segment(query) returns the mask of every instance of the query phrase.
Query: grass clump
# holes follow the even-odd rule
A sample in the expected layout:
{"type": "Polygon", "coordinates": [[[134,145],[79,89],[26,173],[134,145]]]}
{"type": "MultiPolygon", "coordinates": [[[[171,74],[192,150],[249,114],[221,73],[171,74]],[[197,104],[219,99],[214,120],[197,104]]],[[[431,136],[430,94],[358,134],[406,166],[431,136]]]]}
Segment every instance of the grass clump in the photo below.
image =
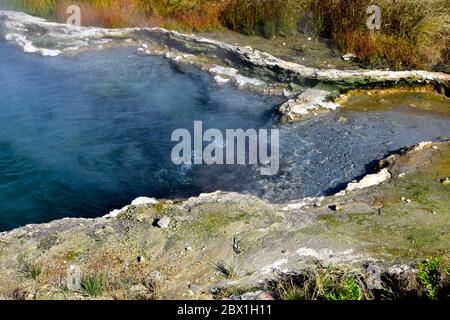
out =
{"type": "Polygon", "coordinates": [[[301,287],[297,286],[292,280],[284,284],[279,285],[277,289],[279,293],[279,297],[281,300],[292,301],[301,300],[305,299],[305,291],[301,287]]]}
{"type": "Polygon", "coordinates": [[[37,262],[30,261],[27,259],[22,255],[18,257],[19,270],[20,274],[21,274],[26,277],[35,280],[37,280],[42,273],[43,269],[41,263],[37,262]]]}
{"type": "Polygon", "coordinates": [[[311,1],[310,9],[313,17],[308,21],[318,35],[332,39],[335,46],[344,51],[351,51],[358,55],[364,62],[370,65],[389,65],[399,68],[432,66],[432,68],[438,69],[449,62],[450,26],[450,8],[447,0],[432,0],[428,1],[416,0],[381,0],[376,3],[381,9],[381,30],[372,31],[367,28],[366,23],[368,16],[366,10],[373,3],[369,0],[355,0],[350,2],[342,0],[311,1]]]}
{"type": "Polygon", "coordinates": [[[82,15],[82,24],[88,26],[98,26],[114,28],[141,26],[160,26],[170,28],[175,28],[185,30],[202,30],[220,27],[219,17],[225,3],[223,1],[209,0],[125,0],[119,1],[107,0],[7,0],[6,7],[25,11],[31,14],[54,19],[61,22],[65,22],[68,16],[66,11],[69,5],[79,5],[82,15]]]}
{"type": "Polygon", "coordinates": [[[412,268],[405,272],[396,272],[384,271],[379,274],[379,283],[374,287],[373,277],[368,275],[365,271],[348,266],[326,267],[319,265],[310,268],[299,273],[283,274],[273,281],[269,281],[265,289],[273,292],[275,297],[281,300],[334,300],[338,301],[347,300],[419,300],[423,299],[440,300],[450,300],[450,275],[447,259],[433,258],[418,264],[416,269],[412,268]]]}
{"type": "Polygon", "coordinates": [[[86,294],[92,297],[96,298],[102,295],[103,292],[105,288],[106,282],[106,278],[103,274],[91,273],[82,277],[80,283],[82,288],[86,294]]]}
{"type": "Polygon", "coordinates": [[[281,300],[365,300],[372,299],[372,296],[366,287],[363,280],[365,276],[354,269],[347,268],[320,267],[307,270],[301,274],[291,275],[282,281],[277,283],[275,287],[275,291],[281,300]]]}
{"type": "Polygon", "coordinates": [[[222,274],[226,279],[237,279],[238,277],[238,272],[237,267],[236,265],[232,263],[226,264],[222,261],[218,263],[217,263],[215,267],[216,267],[216,270],[222,274]]]}
{"type": "Polygon", "coordinates": [[[361,300],[363,296],[363,294],[360,286],[355,279],[351,278],[348,278],[345,282],[344,286],[342,286],[337,292],[334,288],[331,292],[324,293],[326,294],[324,295],[326,300],[361,300]]]}
{"type": "Polygon", "coordinates": [[[297,24],[302,1],[294,0],[263,0],[259,1],[247,0],[230,0],[228,4],[221,15],[221,20],[225,26],[233,30],[252,35],[256,34],[271,38],[277,35],[293,35],[297,30],[297,24]]]}
{"type": "MultiPolygon", "coordinates": [[[[441,280],[441,263],[440,259],[436,258],[434,259],[430,259],[423,262],[418,265],[419,275],[418,275],[421,282],[426,288],[426,296],[432,300],[436,300],[438,295],[438,290],[441,280]]],[[[448,275],[448,269],[447,272],[448,275]]]]}
{"type": "Polygon", "coordinates": [[[46,17],[50,17],[55,14],[56,4],[55,0],[6,0],[4,6],[15,9],[19,9],[34,15],[46,17]]]}
{"type": "Polygon", "coordinates": [[[22,265],[21,269],[21,273],[30,278],[34,280],[37,280],[38,278],[42,273],[42,266],[38,263],[26,263],[22,265]]]}

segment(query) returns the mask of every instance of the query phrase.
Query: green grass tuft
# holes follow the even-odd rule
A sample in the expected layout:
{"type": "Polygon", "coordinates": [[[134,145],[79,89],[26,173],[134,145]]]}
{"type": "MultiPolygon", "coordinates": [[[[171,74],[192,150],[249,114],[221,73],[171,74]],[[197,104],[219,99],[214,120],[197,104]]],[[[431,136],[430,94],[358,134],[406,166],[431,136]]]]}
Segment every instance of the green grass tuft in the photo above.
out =
{"type": "Polygon", "coordinates": [[[236,265],[232,263],[226,264],[224,262],[220,262],[216,264],[216,270],[222,274],[226,279],[237,279],[238,277],[238,270],[236,265]]]}
{"type": "Polygon", "coordinates": [[[24,255],[20,255],[18,259],[19,268],[19,272],[24,276],[31,279],[36,280],[37,280],[42,273],[43,269],[42,270],[42,265],[38,262],[33,262],[28,260],[24,255]]]}
{"type": "Polygon", "coordinates": [[[421,263],[418,265],[419,273],[419,278],[422,284],[425,286],[426,290],[427,297],[432,300],[437,300],[438,288],[441,277],[441,264],[440,259],[436,258],[434,259],[430,259],[426,261],[421,263]]]}
{"type": "Polygon", "coordinates": [[[82,277],[81,282],[81,287],[85,292],[87,294],[92,297],[96,298],[102,295],[103,292],[105,288],[106,280],[104,275],[102,274],[91,273],[82,277]]]}

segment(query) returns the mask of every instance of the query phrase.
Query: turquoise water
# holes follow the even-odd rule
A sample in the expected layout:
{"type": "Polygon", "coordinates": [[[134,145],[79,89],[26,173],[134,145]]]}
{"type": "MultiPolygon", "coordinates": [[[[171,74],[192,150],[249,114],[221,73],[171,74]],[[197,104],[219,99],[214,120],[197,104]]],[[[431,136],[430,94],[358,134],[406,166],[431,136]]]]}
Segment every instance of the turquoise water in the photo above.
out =
{"type": "Polygon", "coordinates": [[[0,231],[31,223],[40,223],[64,217],[98,217],[129,203],[138,196],[162,198],[184,197],[217,190],[228,190],[256,194],[272,201],[283,201],[301,197],[332,193],[353,179],[364,174],[374,160],[404,146],[450,134],[450,120],[429,114],[419,116],[398,110],[386,112],[358,113],[347,114],[349,120],[345,125],[336,121],[337,114],[330,114],[311,121],[281,127],[281,170],[277,176],[265,177],[253,166],[175,166],[170,160],[171,151],[175,143],[171,142],[171,132],[178,128],[192,129],[194,120],[203,120],[205,129],[269,128],[277,125],[274,110],[279,101],[248,92],[235,90],[232,86],[217,87],[209,75],[188,67],[180,69],[159,57],[140,57],[135,55],[133,49],[116,49],[82,54],[76,57],[47,58],[24,54],[17,49],[0,42],[0,231]]]}

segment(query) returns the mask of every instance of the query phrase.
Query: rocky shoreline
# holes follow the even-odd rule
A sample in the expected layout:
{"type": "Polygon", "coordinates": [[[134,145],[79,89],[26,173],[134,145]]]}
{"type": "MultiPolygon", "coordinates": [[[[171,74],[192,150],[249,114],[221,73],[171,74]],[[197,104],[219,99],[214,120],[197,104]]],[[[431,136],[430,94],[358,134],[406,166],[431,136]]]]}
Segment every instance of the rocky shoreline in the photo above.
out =
{"type": "Polygon", "coordinates": [[[370,265],[399,276],[405,272],[414,272],[415,263],[426,257],[447,255],[450,244],[448,210],[448,186],[436,181],[436,174],[442,177],[449,174],[450,141],[437,143],[426,142],[393,155],[380,162],[378,172],[348,185],[347,189],[333,196],[303,199],[279,205],[272,204],[252,196],[220,192],[205,194],[185,200],[174,201],[140,198],[127,207],[97,219],[64,219],[40,225],[30,225],[0,234],[1,297],[7,299],[18,290],[28,299],[74,299],[89,298],[80,287],[73,290],[64,289],[71,269],[77,269],[82,274],[100,273],[109,279],[103,298],[133,298],[136,290],[140,292],[139,298],[165,298],[210,299],[233,288],[248,291],[265,286],[268,279],[275,279],[280,275],[305,270],[318,263],[322,265],[349,266],[364,273],[364,266],[370,265]],[[418,178],[423,188],[437,193],[429,196],[441,198],[427,201],[428,208],[423,208],[423,200],[410,190],[418,178]],[[158,292],[149,293],[146,281],[154,282],[158,292]],[[30,273],[28,263],[41,271],[35,278],[30,273]],[[116,284],[124,278],[131,278],[129,284],[116,284]],[[24,272],[22,264],[28,266],[24,272]]]}
{"type": "MultiPolygon", "coordinates": [[[[304,270],[315,264],[352,266],[366,272],[367,266],[376,266],[392,274],[415,273],[415,263],[429,256],[448,256],[450,223],[448,205],[449,186],[444,183],[450,175],[450,141],[425,142],[380,161],[375,173],[349,184],[346,189],[333,196],[301,199],[282,204],[273,204],[252,196],[222,192],[218,192],[182,200],[159,200],[143,197],[137,199],[130,205],[97,219],[69,218],[38,225],[30,225],[0,234],[0,299],[84,299],[93,297],[78,281],[86,275],[102,277],[104,291],[94,298],[119,299],[187,298],[195,299],[236,296],[242,298],[244,292],[264,288],[268,279],[304,270]],[[241,294],[229,293],[230,288],[239,289],[241,294]]],[[[234,46],[217,41],[157,28],[145,29],[121,29],[79,28],[50,22],[18,12],[0,11],[0,36],[28,52],[51,56],[124,45],[138,47],[137,53],[141,55],[163,55],[175,63],[195,65],[211,73],[218,85],[231,82],[242,88],[285,97],[287,101],[279,107],[281,121],[295,121],[339,108],[337,97],[350,90],[361,88],[408,86],[425,86],[449,96],[450,75],[421,71],[340,70],[311,68],[288,62],[251,48],[234,46]]],[[[250,294],[251,297],[261,298],[261,294],[250,294]]]]}

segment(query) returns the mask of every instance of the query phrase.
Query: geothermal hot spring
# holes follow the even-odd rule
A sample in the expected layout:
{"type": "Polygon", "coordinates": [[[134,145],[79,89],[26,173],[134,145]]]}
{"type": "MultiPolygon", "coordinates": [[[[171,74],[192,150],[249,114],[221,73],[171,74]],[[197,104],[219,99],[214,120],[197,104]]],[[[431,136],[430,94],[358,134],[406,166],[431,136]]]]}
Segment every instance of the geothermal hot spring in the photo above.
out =
{"type": "Polygon", "coordinates": [[[308,196],[329,195],[343,189],[347,183],[362,176],[372,168],[375,161],[400,148],[450,135],[450,119],[430,113],[415,114],[401,108],[394,108],[384,111],[340,111],[299,123],[280,126],[280,172],[274,176],[262,176],[256,166],[234,165],[175,166],[171,161],[171,151],[176,143],[171,141],[172,131],[179,128],[193,129],[194,120],[202,120],[204,128],[232,129],[269,128],[278,126],[275,109],[280,100],[236,89],[232,86],[218,87],[209,75],[195,69],[181,70],[160,57],[138,57],[131,47],[79,54],[75,57],[48,58],[26,54],[4,43],[0,44],[0,230],[7,230],[30,223],[39,223],[65,217],[97,217],[128,204],[139,195],[160,198],[181,198],[219,190],[254,194],[274,202],[281,202],[308,196]],[[344,123],[336,120],[343,114],[349,119],[344,123]]]}

